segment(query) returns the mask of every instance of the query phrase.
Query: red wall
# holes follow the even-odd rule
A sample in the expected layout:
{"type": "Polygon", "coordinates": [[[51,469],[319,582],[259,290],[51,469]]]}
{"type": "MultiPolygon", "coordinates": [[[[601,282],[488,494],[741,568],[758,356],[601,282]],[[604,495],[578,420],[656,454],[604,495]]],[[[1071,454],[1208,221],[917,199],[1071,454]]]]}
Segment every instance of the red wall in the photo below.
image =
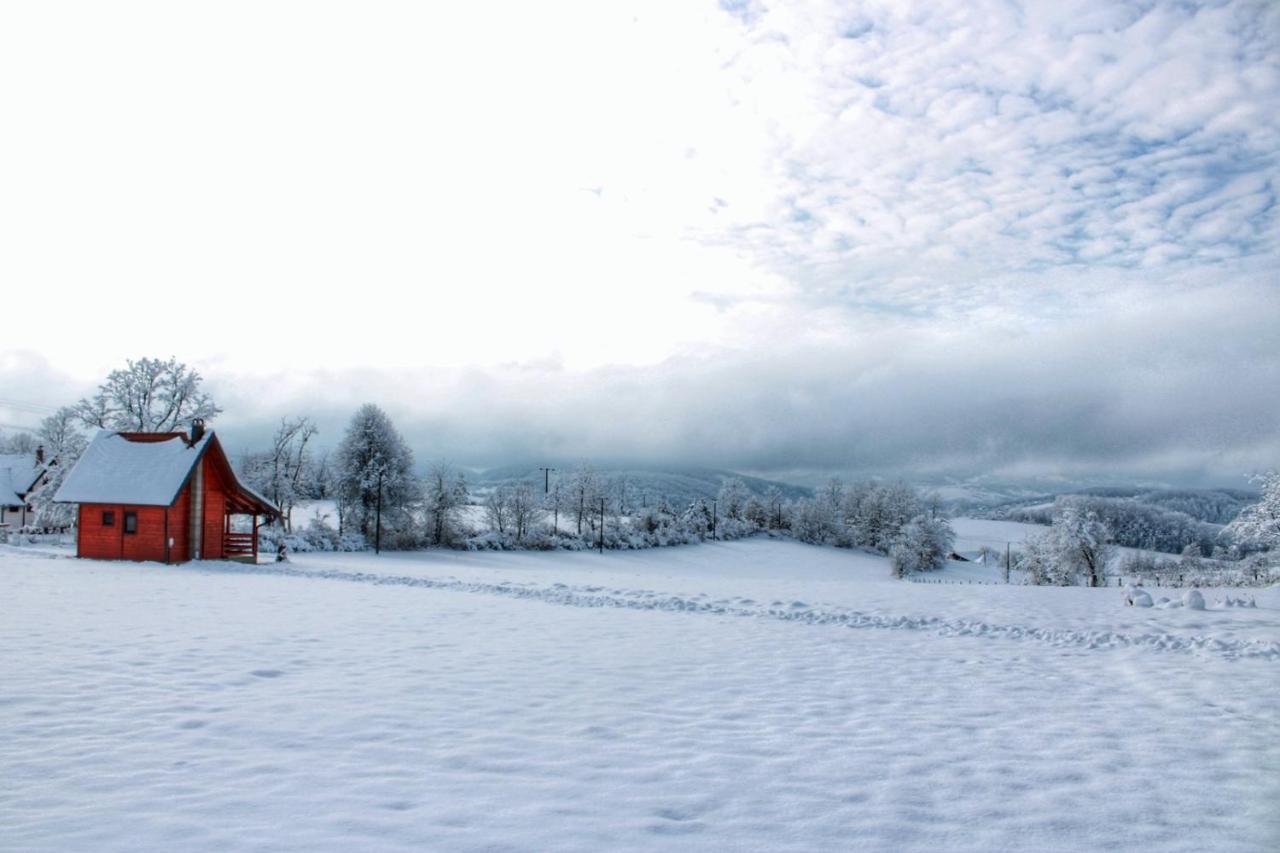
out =
{"type": "Polygon", "coordinates": [[[170,562],[183,562],[190,559],[189,549],[190,499],[189,489],[183,489],[173,506],[169,508],[169,535],[175,541],[170,553],[170,562]]]}
{"type": "Polygon", "coordinates": [[[223,537],[225,521],[226,495],[226,484],[207,454],[202,461],[204,468],[204,502],[203,559],[220,559],[224,558],[223,537]]]}
{"type": "Polygon", "coordinates": [[[78,556],[91,558],[164,561],[166,557],[165,542],[165,507],[97,504],[82,504],[79,511],[78,556]],[[124,512],[137,513],[137,532],[132,534],[125,533],[124,512]],[[103,526],[102,519],[104,511],[114,512],[114,525],[110,527],[103,526]]]}

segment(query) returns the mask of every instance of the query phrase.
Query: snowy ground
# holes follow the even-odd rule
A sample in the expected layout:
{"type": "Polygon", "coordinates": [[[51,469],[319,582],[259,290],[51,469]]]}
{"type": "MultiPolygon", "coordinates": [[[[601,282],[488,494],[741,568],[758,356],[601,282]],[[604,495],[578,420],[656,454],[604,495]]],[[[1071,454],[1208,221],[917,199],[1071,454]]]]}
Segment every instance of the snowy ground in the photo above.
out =
{"type": "Polygon", "coordinates": [[[36,550],[0,549],[0,850],[1062,850],[1270,851],[1280,846],[1280,590],[1255,591],[1258,608],[1215,607],[1230,591],[1206,590],[1209,611],[1125,608],[1117,590],[921,585],[891,581],[881,558],[780,541],[752,540],[627,554],[300,554],[284,569],[208,564],[178,568],[61,559],[36,550]]]}

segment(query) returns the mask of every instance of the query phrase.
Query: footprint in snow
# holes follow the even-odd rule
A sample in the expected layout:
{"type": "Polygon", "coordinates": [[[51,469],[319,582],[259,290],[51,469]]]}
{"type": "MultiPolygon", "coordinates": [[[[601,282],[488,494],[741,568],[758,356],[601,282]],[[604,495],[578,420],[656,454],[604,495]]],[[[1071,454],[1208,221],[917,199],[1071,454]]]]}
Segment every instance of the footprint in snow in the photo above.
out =
{"type": "Polygon", "coordinates": [[[284,674],[282,670],[268,669],[253,670],[250,674],[259,678],[273,679],[279,677],[284,674]]]}

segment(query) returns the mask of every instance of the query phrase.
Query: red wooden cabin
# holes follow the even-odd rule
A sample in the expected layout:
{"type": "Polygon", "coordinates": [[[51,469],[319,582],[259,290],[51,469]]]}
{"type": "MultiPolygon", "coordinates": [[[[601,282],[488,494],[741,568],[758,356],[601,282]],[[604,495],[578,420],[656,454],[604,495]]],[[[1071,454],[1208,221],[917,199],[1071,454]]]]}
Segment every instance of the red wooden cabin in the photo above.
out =
{"type": "Polygon", "coordinates": [[[148,560],[175,563],[198,559],[231,559],[257,561],[259,518],[278,518],[278,507],[239,480],[215,434],[196,422],[189,437],[182,432],[160,433],[101,432],[96,436],[67,477],[55,497],[55,501],[78,504],[77,556],[98,559],[148,560]],[[251,531],[233,529],[232,516],[252,518],[251,531]]]}

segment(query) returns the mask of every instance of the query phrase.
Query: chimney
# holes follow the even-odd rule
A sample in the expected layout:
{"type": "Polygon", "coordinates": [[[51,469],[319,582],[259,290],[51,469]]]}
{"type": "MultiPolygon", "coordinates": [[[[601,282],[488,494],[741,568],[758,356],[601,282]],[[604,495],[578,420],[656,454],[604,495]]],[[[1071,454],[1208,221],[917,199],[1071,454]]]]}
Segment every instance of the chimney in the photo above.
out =
{"type": "Polygon", "coordinates": [[[44,465],[45,455],[43,445],[39,445],[36,450],[35,455],[37,465],[44,465]]]}
{"type": "Polygon", "coordinates": [[[191,423],[190,440],[190,445],[194,445],[203,437],[205,430],[204,420],[201,418],[194,418],[191,423]]]}

